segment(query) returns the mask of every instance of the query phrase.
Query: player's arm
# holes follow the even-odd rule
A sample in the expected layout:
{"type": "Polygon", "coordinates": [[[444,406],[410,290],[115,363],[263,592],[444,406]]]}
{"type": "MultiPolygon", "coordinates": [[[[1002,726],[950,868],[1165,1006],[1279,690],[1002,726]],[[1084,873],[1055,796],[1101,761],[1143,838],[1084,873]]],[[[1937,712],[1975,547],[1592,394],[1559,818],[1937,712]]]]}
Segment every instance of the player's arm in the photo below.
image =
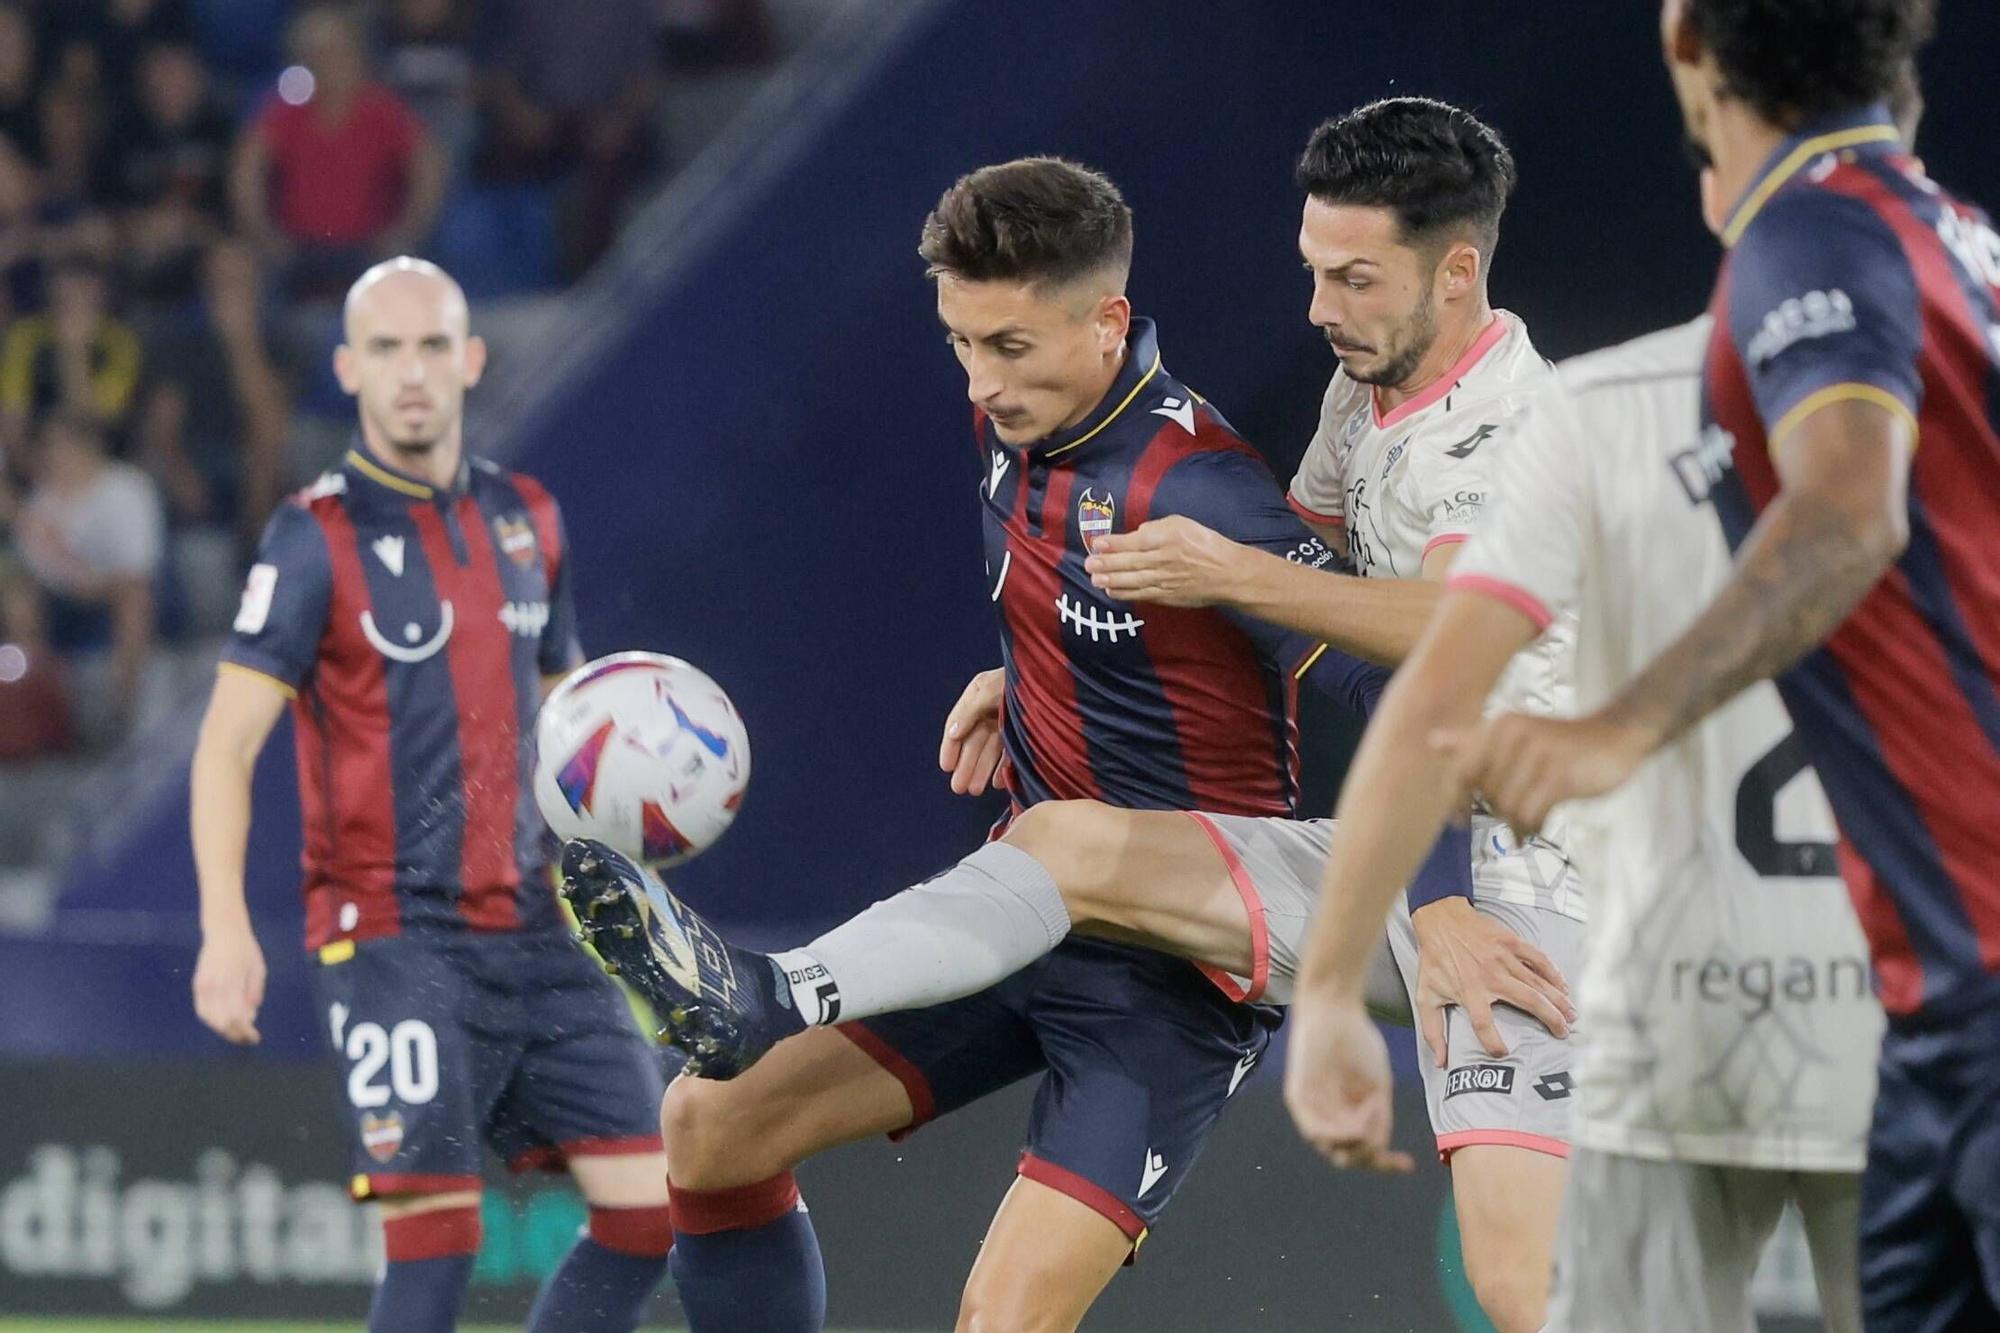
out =
{"type": "Polygon", "coordinates": [[[1183,606],[1223,605],[1325,642],[1368,661],[1392,667],[1406,660],[1438,604],[1441,580],[1457,550],[1455,543],[1438,545],[1425,557],[1420,579],[1364,578],[1312,566],[1233,541],[1183,515],[1152,520],[1133,532],[1100,538],[1086,564],[1097,587],[1124,600],[1183,606]]]}
{"type": "Polygon", "coordinates": [[[1654,750],[1674,740],[1750,684],[1780,673],[1828,638],[1895,561],[1908,541],[1907,491],[1916,435],[1922,319],[1914,276],[1892,232],[1859,200],[1807,192],[1775,200],[1747,231],[1734,256],[1729,328],[1766,430],[1780,489],[1741,544],[1729,582],[1689,628],[1596,714],[1566,722],[1505,716],[1455,741],[1461,775],[1521,832],[1536,830],[1556,803],[1613,790],[1654,750]]]}
{"type": "Polygon", "coordinates": [[[191,831],[197,871],[203,940],[193,982],[196,1009],[203,1022],[233,1043],[257,1042],[255,1019],[263,994],[265,968],[246,906],[245,861],[255,763],[282,709],[313,669],[330,610],[332,578],[325,538],[316,519],[300,504],[286,503],[273,514],[249,574],[199,736],[191,773],[191,831]]]}
{"type": "Polygon", "coordinates": [[[263,996],[266,967],[250,921],[244,882],[245,853],[251,817],[251,786],[255,763],[287,701],[287,687],[270,677],[226,664],[219,671],[200,732],[191,770],[191,830],[199,888],[202,943],[194,978],[195,1010],[206,1025],[233,1043],[254,1043],[260,1039],[254,1021],[263,996]]]}

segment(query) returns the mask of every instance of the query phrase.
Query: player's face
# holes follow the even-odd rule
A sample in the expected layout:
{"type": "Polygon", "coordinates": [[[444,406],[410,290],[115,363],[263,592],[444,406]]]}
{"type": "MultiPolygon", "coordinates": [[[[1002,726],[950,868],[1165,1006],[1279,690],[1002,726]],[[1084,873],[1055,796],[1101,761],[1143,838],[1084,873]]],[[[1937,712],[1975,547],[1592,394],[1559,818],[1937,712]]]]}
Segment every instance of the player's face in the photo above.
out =
{"type": "Polygon", "coordinates": [[[1393,210],[1381,207],[1333,204],[1309,197],[1304,208],[1299,245],[1314,285],[1309,317],[1334,349],[1348,375],[1359,382],[1394,387],[1411,378],[1438,335],[1434,292],[1438,266],[1401,240],[1401,229],[1393,210]]]}
{"type": "Polygon", "coordinates": [[[478,382],[485,360],[484,342],[468,335],[466,306],[456,287],[436,275],[405,271],[382,277],[357,298],[350,309],[345,343],[336,354],[336,370],[344,389],[355,398],[372,437],[405,455],[424,456],[459,429],[466,389],[478,382]]]}
{"type": "Polygon", "coordinates": [[[967,376],[967,397],[988,414],[1001,441],[1023,447],[1084,419],[1101,399],[1129,327],[1130,306],[1122,295],[1106,295],[1091,284],[1053,289],[1012,282],[970,282],[947,273],[937,276],[937,310],[950,344],[967,376]]]}

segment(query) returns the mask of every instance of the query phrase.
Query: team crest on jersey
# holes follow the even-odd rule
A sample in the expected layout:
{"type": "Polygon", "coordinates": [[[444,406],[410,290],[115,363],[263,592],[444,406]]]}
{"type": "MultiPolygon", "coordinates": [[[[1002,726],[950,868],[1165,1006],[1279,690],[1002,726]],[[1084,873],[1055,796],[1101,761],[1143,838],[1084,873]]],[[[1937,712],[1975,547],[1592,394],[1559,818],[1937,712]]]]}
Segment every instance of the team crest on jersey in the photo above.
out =
{"type": "Polygon", "coordinates": [[[1115,500],[1107,493],[1101,497],[1093,488],[1086,488],[1079,499],[1077,510],[1078,529],[1086,551],[1093,550],[1096,539],[1112,532],[1115,521],[1115,500]]]}
{"type": "Polygon", "coordinates": [[[361,1122],[361,1136],[363,1144],[371,1157],[382,1163],[388,1163],[398,1154],[406,1131],[399,1111],[391,1110],[384,1115],[368,1112],[363,1114],[361,1122]]]}
{"type": "Polygon", "coordinates": [[[499,546],[522,568],[530,567],[535,557],[535,536],[531,526],[525,519],[509,516],[494,519],[494,528],[499,546]]]}

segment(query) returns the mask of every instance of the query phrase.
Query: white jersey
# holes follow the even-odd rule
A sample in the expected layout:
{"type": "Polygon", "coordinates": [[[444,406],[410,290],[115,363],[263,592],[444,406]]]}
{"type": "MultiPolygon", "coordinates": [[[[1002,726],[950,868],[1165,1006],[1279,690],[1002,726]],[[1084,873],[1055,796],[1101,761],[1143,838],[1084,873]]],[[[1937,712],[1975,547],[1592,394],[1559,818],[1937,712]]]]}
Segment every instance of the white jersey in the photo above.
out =
{"type": "MultiPolygon", "coordinates": [[[[1337,370],[1324,398],[1319,425],[1290,487],[1291,504],[1309,522],[1344,530],[1350,563],[1362,576],[1415,579],[1432,549],[1465,540],[1487,504],[1494,461],[1512,447],[1523,411],[1555,381],[1551,367],[1536,351],[1520,318],[1500,310],[1463,359],[1428,390],[1386,413],[1378,411],[1373,388],[1337,370]]],[[[1585,897],[1568,860],[1562,826],[1552,823],[1540,837],[1523,846],[1498,819],[1476,812],[1471,823],[1475,896],[1584,918],[1585,897]]],[[[1569,627],[1566,623],[1512,663],[1488,705],[1544,714],[1566,711],[1571,693],[1568,679],[1569,627]]]]}
{"type": "MultiPolygon", "coordinates": [[[[1575,1141],[1606,1152],[1770,1169],[1858,1170],[1862,1166],[1882,1017],[1871,991],[1866,947],[1835,864],[1833,817],[1772,685],[1757,684],[1652,758],[1615,794],[1570,809],[1571,846],[1594,900],[1578,1001],[1583,1042],[1575,1141]]],[[[1451,583],[1502,597],[1544,623],[1556,607],[1576,610],[1576,706],[1587,711],[1605,702],[1683,632],[1729,578],[1732,560],[1707,492],[1727,464],[1728,438],[1700,429],[1700,376],[1710,324],[1703,320],[1565,363],[1503,464],[1498,500],[1452,570],[1451,583]]]]}

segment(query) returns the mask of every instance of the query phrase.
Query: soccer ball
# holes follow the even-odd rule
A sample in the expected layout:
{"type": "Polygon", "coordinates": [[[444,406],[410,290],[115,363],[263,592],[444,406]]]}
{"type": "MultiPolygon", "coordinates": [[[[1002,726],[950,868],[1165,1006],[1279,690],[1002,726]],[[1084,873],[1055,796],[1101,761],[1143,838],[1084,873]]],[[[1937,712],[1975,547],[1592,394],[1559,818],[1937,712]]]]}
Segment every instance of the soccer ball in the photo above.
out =
{"type": "Polygon", "coordinates": [[[734,820],[750,776],[750,752],[744,724],[727,695],[710,677],[681,659],[647,652],[621,652],[592,661],[567,676],[544,701],[537,723],[538,755],[532,791],[549,828],[563,838],[590,837],[654,866],[672,866],[712,846],[734,820]]]}

